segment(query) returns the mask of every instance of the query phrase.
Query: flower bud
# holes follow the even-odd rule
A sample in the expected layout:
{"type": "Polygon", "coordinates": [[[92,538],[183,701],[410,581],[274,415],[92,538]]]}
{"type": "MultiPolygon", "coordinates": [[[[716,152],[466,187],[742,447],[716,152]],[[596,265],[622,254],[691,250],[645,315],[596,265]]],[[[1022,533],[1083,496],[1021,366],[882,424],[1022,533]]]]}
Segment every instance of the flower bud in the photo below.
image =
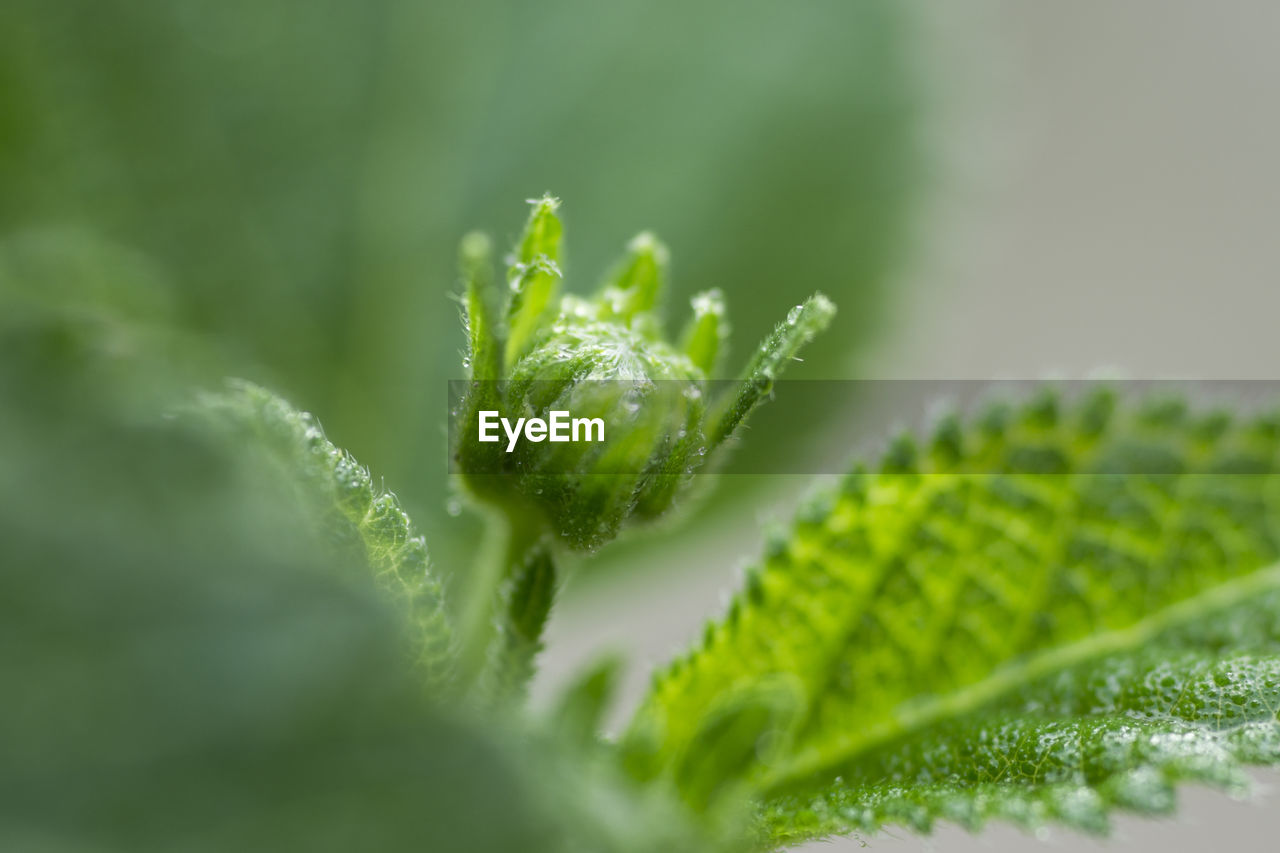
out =
{"type": "Polygon", "coordinates": [[[560,541],[576,549],[591,550],[611,540],[628,521],[656,519],[671,509],[690,481],[763,398],[784,362],[829,322],[835,306],[818,294],[796,309],[761,346],[735,390],[718,400],[709,399],[708,380],[727,334],[723,296],[716,289],[693,297],[693,315],[678,345],[665,338],[660,313],[668,260],[667,250],[652,234],[642,233],[629,244],[627,254],[592,297],[554,297],[560,281],[558,201],[538,199],[508,270],[509,293],[501,313],[495,308],[487,239],[473,235],[464,240],[462,260],[469,339],[470,382],[454,429],[454,465],[472,495],[515,512],[538,514],[560,541]],[[571,415],[574,439],[579,425],[586,425],[588,440],[555,438],[556,416],[564,426],[571,415]],[[531,424],[533,418],[550,425],[551,437],[526,428],[524,442],[512,434],[511,424],[531,424]],[[504,419],[499,437],[485,430],[495,412],[504,419]],[[590,440],[591,424],[599,421],[602,441],[590,440]]]}

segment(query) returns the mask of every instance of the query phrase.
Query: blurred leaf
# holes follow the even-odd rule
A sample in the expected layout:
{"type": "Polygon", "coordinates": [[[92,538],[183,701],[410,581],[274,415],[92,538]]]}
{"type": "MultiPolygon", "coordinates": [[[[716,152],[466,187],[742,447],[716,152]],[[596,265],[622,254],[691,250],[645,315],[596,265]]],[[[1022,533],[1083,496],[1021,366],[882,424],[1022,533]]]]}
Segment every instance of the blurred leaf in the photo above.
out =
{"type": "Polygon", "coordinates": [[[411,653],[430,689],[444,692],[451,676],[453,646],[452,629],[445,607],[443,587],[428,555],[427,546],[392,493],[376,486],[369,472],[348,453],[331,444],[312,415],[296,410],[281,398],[253,384],[235,381],[222,394],[203,393],[190,410],[197,422],[207,422],[233,447],[263,455],[271,467],[263,474],[293,485],[290,500],[308,508],[317,520],[313,535],[331,549],[330,559],[348,561],[371,573],[401,607],[415,634],[410,644],[411,653]]]}
{"type": "MultiPolygon", "coordinates": [[[[280,464],[297,423],[268,441],[162,411],[185,392],[184,362],[163,356],[181,351],[150,322],[163,316],[163,285],[138,276],[148,265],[101,241],[41,237],[0,246],[0,423],[0,740],[0,847],[6,850],[203,851],[237,850],[652,851],[709,849],[691,819],[660,787],[641,791],[621,778],[608,754],[582,750],[513,720],[461,714],[430,702],[404,648],[415,618],[396,605],[369,570],[352,571],[352,556],[396,560],[410,540],[389,552],[344,548],[315,532],[332,522],[333,501],[317,500],[334,469],[280,464]]],[[[360,546],[383,544],[379,527],[360,546]]]]}

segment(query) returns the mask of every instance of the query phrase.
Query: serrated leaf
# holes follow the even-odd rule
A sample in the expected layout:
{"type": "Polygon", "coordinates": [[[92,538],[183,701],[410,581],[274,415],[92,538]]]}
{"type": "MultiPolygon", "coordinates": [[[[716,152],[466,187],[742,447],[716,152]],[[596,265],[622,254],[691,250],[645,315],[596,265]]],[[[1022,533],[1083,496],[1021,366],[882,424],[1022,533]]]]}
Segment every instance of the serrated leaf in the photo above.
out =
{"type": "Polygon", "coordinates": [[[976,829],[991,819],[1005,819],[1028,828],[1051,820],[1089,831],[1106,831],[1113,807],[1155,815],[1174,810],[1178,782],[1199,782],[1237,793],[1248,792],[1244,765],[1280,762],[1280,618],[1280,594],[1273,590],[1212,614],[1200,622],[1166,631],[1136,650],[1111,655],[1046,676],[978,710],[873,751],[841,767],[837,778],[817,792],[780,796],[766,804],[761,827],[770,838],[782,842],[901,824],[926,832],[938,818],[976,829]]]}
{"type": "Polygon", "coordinates": [[[632,727],[632,768],[642,775],[687,775],[687,762],[723,763],[724,755],[701,754],[700,733],[756,685],[784,679],[796,689],[794,713],[775,716],[755,732],[756,755],[738,775],[761,802],[766,838],[778,842],[895,822],[924,827],[942,816],[974,825],[993,815],[1033,823],[1050,818],[1099,829],[1112,806],[1158,810],[1168,802],[1168,784],[1186,778],[1237,786],[1242,762],[1275,760],[1276,650],[1272,634],[1213,638],[1241,620],[1244,607],[1269,626],[1279,620],[1280,478],[1275,475],[1280,423],[1272,416],[1236,423],[1218,414],[1194,415],[1169,400],[1119,411],[1105,391],[1071,407],[1048,394],[1018,409],[993,406],[971,426],[945,419],[929,445],[898,439],[875,474],[857,470],[802,511],[788,538],[768,554],[721,623],[709,626],[702,646],[661,674],[632,727]],[[1234,744],[1236,715],[1204,712],[1249,696],[1247,744],[1234,744]],[[1185,706],[1143,686],[1152,677],[1172,679],[1185,706]],[[1115,695],[1090,705],[1087,692],[1099,677],[1115,695]],[[1089,760],[1074,764],[1062,744],[1071,744],[1089,760]]]}

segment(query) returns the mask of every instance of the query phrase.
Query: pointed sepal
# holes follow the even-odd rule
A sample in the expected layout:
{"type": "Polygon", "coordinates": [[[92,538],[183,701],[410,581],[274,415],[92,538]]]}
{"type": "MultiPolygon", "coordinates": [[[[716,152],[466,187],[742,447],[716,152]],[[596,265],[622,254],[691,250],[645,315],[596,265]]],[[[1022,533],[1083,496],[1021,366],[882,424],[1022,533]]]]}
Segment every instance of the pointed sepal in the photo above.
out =
{"type": "Polygon", "coordinates": [[[788,361],[796,357],[799,350],[827,327],[837,311],[834,304],[824,294],[816,293],[802,304],[792,309],[783,323],[779,324],[760,346],[741,377],[737,390],[723,404],[708,433],[708,438],[712,447],[718,446],[733,433],[750,412],[771,392],[774,382],[788,361]]]}
{"type": "Polygon", "coordinates": [[[704,374],[711,376],[723,352],[729,329],[726,317],[726,306],[723,294],[718,288],[696,294],[691,301],[693,314],[681,339],[681,349],[704,374]]]}
{"type": "Polygon", "coordinates": [[[532,343],[545,317],[553,307],[562,276],[560,268],[561,224],[557,215],[560,201],[550,196],[530,201],[533,208],[508,269],[509,300],[506,313],[508,332],[505,350],[505,362],[508,368],[524,354],[532,343]]]}

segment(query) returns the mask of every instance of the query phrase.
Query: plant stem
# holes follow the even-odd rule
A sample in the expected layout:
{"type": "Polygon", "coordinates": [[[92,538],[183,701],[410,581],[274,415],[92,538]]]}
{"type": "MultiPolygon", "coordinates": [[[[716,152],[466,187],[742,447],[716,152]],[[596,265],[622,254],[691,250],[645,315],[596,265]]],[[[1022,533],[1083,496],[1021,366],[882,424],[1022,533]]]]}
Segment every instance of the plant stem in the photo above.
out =
{"type": "Polygon", "coordinates": [[[504,581],[545,535],[545,526],[541,519],[531,515],[526,507],[505,506],[487,514],[485,536],[465,592],[458,622],[458,634],[460,641],[458,675],[459,687],[465,689],[474,683],[487,665],[487,651],[494,635],[494,611],[499,589],[504,581]]]}

